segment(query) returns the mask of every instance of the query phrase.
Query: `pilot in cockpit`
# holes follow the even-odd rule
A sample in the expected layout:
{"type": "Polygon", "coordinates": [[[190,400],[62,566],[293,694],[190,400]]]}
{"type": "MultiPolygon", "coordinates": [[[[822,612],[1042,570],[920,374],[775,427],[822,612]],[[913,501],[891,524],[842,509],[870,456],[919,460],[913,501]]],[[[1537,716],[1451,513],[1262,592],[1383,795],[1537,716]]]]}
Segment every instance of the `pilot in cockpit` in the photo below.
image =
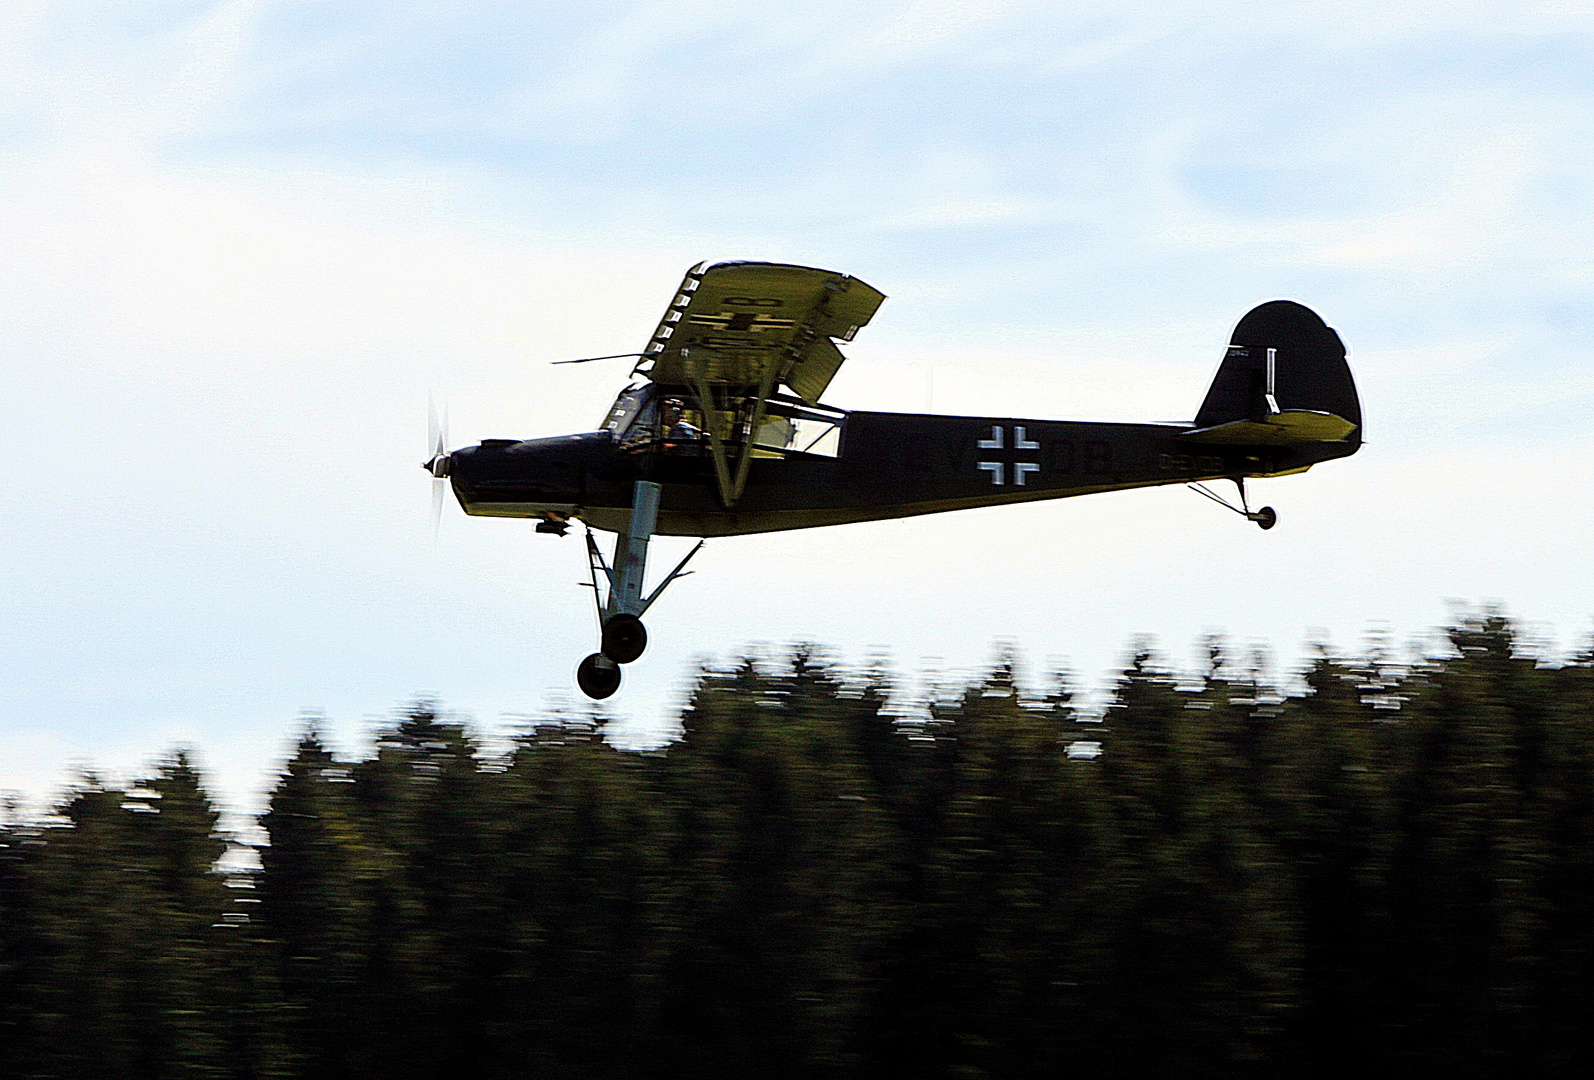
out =
{"type": "Polygon", "coordinates": [[[700,429],[685,419],[682,400],[676,398],[667,398],[662,402],[661,417],[661,426],[666,444],[687,443],[695,443],[701,440],[702,434],[700,429]]]}

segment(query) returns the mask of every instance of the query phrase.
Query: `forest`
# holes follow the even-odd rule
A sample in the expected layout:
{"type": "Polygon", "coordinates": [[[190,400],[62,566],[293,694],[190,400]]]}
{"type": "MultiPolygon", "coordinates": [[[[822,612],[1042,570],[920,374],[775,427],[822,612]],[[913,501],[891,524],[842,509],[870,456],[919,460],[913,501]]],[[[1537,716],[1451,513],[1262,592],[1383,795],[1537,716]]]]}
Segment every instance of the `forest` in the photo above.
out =
{"type": "Polygon", "coordinates": [[[672,744],[646,753],[612,748],[592,714],[557,716],[492,749],[433,702],[413,702],[380,732],[373,752],[345,760],[306,728],[271,793],[255,870],[220,858],[232,843],[188,751],[173,751],[136,784],[80,780],[48,818],[0,824],[0,1075],[8,1077],[669,1078],[791,1077],[1336,1076],[1375,1064],[1417,1076],[1586,1077],[1594,1063],[1594,649],[1551,664],[1501,614],[1458,617],[1440,656],[1406,663],[1318,654],[1282,688],[1215,641],[1205,672],[1174,671],[1146,646],[1133,650],[1101,710],[1082,716],[1062,678],[1043,691],[1021,688],[1010,659],[919,711],[899,708],[887,672],[847,670],[811,646],[697,677],[672,744]]]}

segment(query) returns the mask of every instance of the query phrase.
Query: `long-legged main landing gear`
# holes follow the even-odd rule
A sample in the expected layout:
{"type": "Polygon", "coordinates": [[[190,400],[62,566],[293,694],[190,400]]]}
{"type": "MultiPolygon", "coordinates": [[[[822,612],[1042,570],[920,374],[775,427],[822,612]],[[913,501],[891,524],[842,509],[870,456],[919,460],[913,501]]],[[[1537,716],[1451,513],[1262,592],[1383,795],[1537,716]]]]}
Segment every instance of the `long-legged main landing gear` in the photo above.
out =
{"type": "Polygon", "coordinates": [[[1263,530],[1270,530],[1277,522],[1277,514],[1271,506],[1265,506],[1254,512],[1250,511],[1248,506],[1244,476],[1232,478],[1238,489],[1241,505],[1236,507],[1200,483],[1186,485],[1208,498],[1254,522],[1263,530]]]}
{"type": "Polygon", "coordinates": [[[577,668],[577,683],[584,694],[595,699],[609,698],[618,690],[621,682],[620,666],[638,660],[645,650],[649,638],[640,618],[671,582],[684,575],[686,565],[705,543],[701,540],[651,593],[642,596],[648,544],[656,525],[661,485],[648,481],[635,482],[632,510],[627,531],[618,535],[611,565],[606,563],[589,528],[586,535],[591,581],[600,627],[600,651],[585,658],[577,668]],[[597,581],[600,569],[609,584],[607,599],[603,598],[597,581]]]}

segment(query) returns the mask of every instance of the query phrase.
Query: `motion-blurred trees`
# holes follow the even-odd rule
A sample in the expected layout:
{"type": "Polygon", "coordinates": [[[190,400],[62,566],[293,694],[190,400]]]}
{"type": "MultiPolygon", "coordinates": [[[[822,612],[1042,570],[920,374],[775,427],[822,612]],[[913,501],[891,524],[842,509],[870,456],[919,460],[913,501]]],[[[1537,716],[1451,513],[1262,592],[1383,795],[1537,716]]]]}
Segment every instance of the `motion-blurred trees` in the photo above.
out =
{"type": "Polygon", "coordinates": [[[669,942],[662,1015],[667,1069],[680,1076],[807,1076],[843,1074],[856,1064],[859,1038],[878,988],[884,941],[898,917],[892,891],[894,832],[867,754],[880,698],[851,691],[801,648],[778,671],[764,672],[748,661],[728,677],[703,677],[683,716],[683,738],[665,760],[662,779],[669,815],[669,942]]]}
{"type": "Polygon", "coordinates": [[[286,1074],[271,965],[251,948],[253,935],[214,865],[227,846],[217,832],[217,817],[186,754],[179,751],[159,766],[153,779],[124,791],[86,775],[58,810],[63,822],[44,829],[19,831],[24,846],[20,880],[13,876],[4,921],[13,1043],[5,1055],[13,1075],[154,1077],[200,1075],[252,1077],[286,1074]]]}
{"type": "Polygon", "coordinates": [[[125,789],[85,775],[47,821],[0,821],[0,1072],[7,1076],[597,1077],[1158,1075],[1338,1074],[1374,1059],[1433,1074],[1583,1076],[1593,1067],[1588,1021],[1594,989],[1594,653],[1560,666],[1543,664],[1504,618],[1485,613],[1450,629],[1451,655],[1399,668],[1383,656],[1348,662],[1318,654],[1289,693],[1269,684],[1263,663],[1213,642],[1206,670],[1180,675],[1138,646],[1100,716],[1077,716],[1064,682],[1027,692],[1009,656],[958,692],[908,709],[885,671],[846,672],[809,647],[700,675],[672,746],[640,754],[607,744],[601,714],[564,712],[491,749],[425,700],[404,708],[362,758],[337,758],[312,729],[302,735],[270,798],[257,871],[233,857],[189,755],[177,752],[125,789]]]}
{"type": "Polygon", "coordinates": [[[924,853],[924,895],[913,907],[930,948],[918,962],[919,976],[932,987],[922,1019],[926,1029],[917,1041],[932,1055],[918,1064],[930,1075],[942,1070],[961,1076],[1047,1075],[1089,1061],[1103,950],[1099,904],[1109,899],[1100,889],[1108,851],[1096,768],[1071,762],[1066,754],[1075,720],[1061,687],[1051,700],[1025,701],[1015,682],[1011,658],[1004,658],[986,679],[937,712],[933,731],[945,769],[932,846],[924,853]]]}
{"type": "Polygon", "coordinates": [[[1298,915],[1289,901],[1290,880],[1251,794],[1265,783],[1254,752],[1257,728],[1277,719],[1254,683],[1241,689],[1216,682],[1188,688],[1158,667],[1148,649],[1139,648],[1117,687],[1107,714],[1107,742],[1100,762],[1112,849],[1104,869],[1102,916],[1111,953],[1101,988],[1105,1014],[1102,1035],[1110,1058],[1139,1073],[1233,1072],[1262,1061],[1296,1003],[1299,987],[1298,915]]]}
{"type": "Polygon", "coordinates": [[[501,861],[496,874],[506,931],[491,946],[501,951],[502,974],[490,1049],[496,1075],[619,1077],[646,1071],[658,1026],[663,958],[669,946],[669,921],[662,915],[670,903],[672,880],[665,861],[668,824],[652,757],[615,752],[602,741],[600,726],[589,716],[565,716],[558,722],[540,725],[519,740],[496,782],[497,843],[501,861]]]}

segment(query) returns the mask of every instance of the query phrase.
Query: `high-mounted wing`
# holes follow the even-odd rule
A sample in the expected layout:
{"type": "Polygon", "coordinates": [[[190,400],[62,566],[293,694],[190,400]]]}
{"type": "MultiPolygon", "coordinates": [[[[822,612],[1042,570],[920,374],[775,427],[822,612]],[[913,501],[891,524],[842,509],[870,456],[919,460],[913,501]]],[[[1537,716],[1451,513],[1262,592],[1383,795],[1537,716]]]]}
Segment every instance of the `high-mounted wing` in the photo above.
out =
{"type": "Polygon", "coordinates": [[[702,263],[689,270],[635,369],[660,385],[746,388],[749,393],[765,397],[780,383],[809,404],[816,404],[844,360],[835,340],[850,341],[884,301],[883,293],[854,278],[827,270],[776,263],[728,262],[705,267],[702,263]]]}

